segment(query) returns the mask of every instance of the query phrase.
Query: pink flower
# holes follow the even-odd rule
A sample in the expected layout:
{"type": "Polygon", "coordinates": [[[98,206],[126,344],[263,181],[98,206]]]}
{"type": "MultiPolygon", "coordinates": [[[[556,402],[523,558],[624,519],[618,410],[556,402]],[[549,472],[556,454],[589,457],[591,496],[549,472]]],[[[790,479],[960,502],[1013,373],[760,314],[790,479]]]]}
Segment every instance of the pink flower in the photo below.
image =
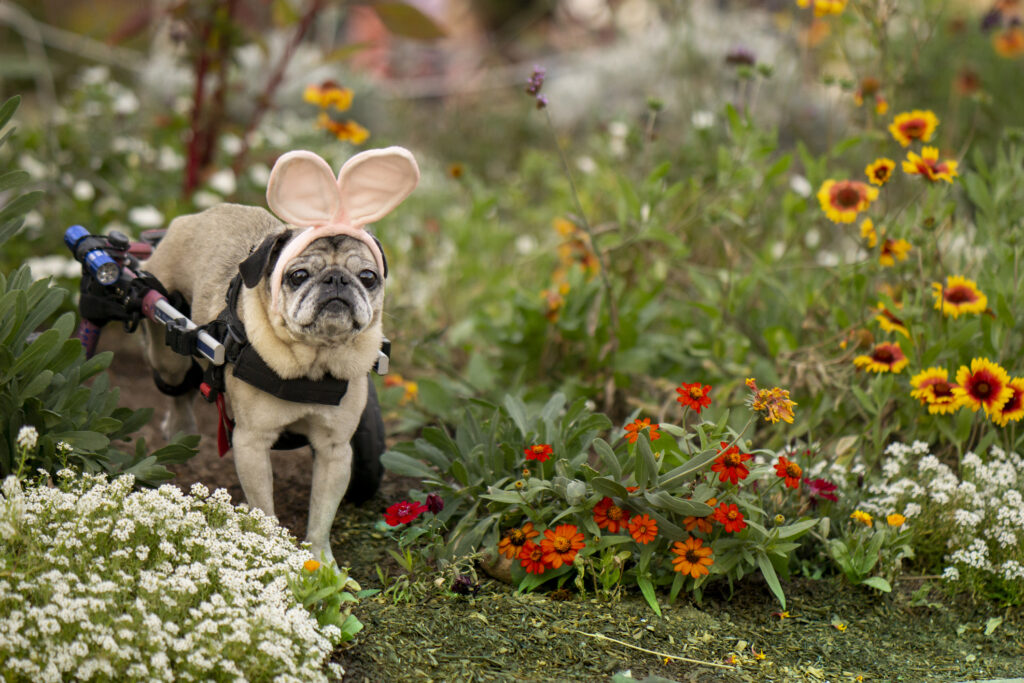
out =
{"type": "Polygon", "coordinates": [[[397,526],[412,522],[424,512],[428,510],[427,506],[417,502],[402,501],[389,506],[385,513],[385,521],[390,526],[397,526]]]}
{"type": "Polygon", "coordinates": [[[818,498],[828,500],[833,502],[837,502],[838,498],[833,492],[837,489],[837,485],[824,479],[819,478],[812,480],[804,480],[807,487],[813,503],[816,503],[818,498]]]}

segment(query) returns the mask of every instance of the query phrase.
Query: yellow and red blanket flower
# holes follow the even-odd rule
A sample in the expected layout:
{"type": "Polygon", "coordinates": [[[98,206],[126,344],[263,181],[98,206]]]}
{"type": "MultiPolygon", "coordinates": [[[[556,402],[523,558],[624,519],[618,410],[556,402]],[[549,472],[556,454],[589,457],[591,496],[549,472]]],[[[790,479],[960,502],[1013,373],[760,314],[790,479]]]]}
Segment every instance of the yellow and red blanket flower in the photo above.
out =
{"type": "Polygon", "coordinates": [[[532,522],[527,521],[522,527],[509,529],[504,534],[498,545],[499,553],[509,559],[513,559],[519,556],[521,549],[532,539],[540,535],[540,532],[534,529],[532,522]]]}
{"type": "Polygon", "coordinates": [[[941,311],[944,315],[956,318],[960,315],[970,313],[979,314],[984,312],[987,308],[987,297],[980,290],[974,281],[961,276],[947,276],[945,288],[941,283],[936,282],[932,284],[933,291],[936,301],[934,308],[941,311]]]}
{"type": "Polygon", "coordinates": [[[1018,422],[1024,415],[1024,378],[1019,378],[1015,377],[1010,379],[1009,386],[1013,392],[1011,396],[1001,408],[990,416],[992,421],[1000,426],[1004,427],[1011,421],[1018,422]]]}
{"type": "Polygon", "coordinates": [[[606,529],[611,533],[617,533],[626,527],[630,519],[630,512],[614,504],[613,500],[609,497],[604,497],[593,509],[593,517],[599,528],[606,529]]]}
{"type": "Polygon", "coordinates": [[[876,344],[869,355],[862,355],[855,357],[853,361],[856,366],[868,372],[882,373],[886,372],[899,373],[909,362],[898,342],[883,342],[876,344]]]}
{"type": "Polygon", "coordinates": [[[540,543],[545,565],[553,569],[558,569],[564,564],[571,564],[575,558],[579,550],[585,548],[584,536],[574,524],[564,524],[557,526],[554,530],[548,529],[544,531],[544,537],[540,543]]]}
{"type": "Polygon", "coordinates": [[[779,456],[778,462],[774,465],[777,476],[784,479],[786,488],[798,489],[802,475],[802,468],[796,463],[783,456],[779,456]]]}
{"type": "Polygon", "coordinates": [[[878,242],[878,234],[874,226],[873,220],[870,218],[865,218],[860,225],[860,234],[865,243],[868,248],[874,248],[878,242]]]}
{"type": "Polygon", "coordinates": [[[691,537],[682,542],[674,542],[671,552],[678,556],[672,559],[673,570],[684,575],[688,575],[695,579],[709,574],[708,567],[714,564],[712,548],[703,546],[703,539],[691,537]]]}
{"type": "Polygon", "coordinates": [[[993,46],[997,54],[1003,58],[1012,59],[1024,55],[1024,29],[1019,25],[1013,25],[997,33],[993,37],[993,46]]]}
{"type": "Polygon", "coordinates": [[[747,527],[743,515],[739,510],[737,504],[722,503],[715,510],[712,517],[724,526],[726,532],[732,533],[741,531],[747,527]]]}
{"type": "Polygon", "coordinates": [[[702,382],[688,383],[683,382],[681,386],[676,389],[678,394],[677,401],[685,407],[689,407],[699,414],[704,407],[708,407],[711,402],[709,394],[713,386],[709,385],[702,385],[702,382]]]}
{"type": "Polygon", "coordinates": [[[743,462],[752,459],[752,455],[740,452],[738,446],[734,445],[730,446],[728,442],[721,441],[719,454],[711,466],[711,471],[719,473],[719,481],[724,482],[728,481],[736,486],[739,480],[744,479],[749,475],[749,471],[743,462]]]}
{"type": "Polygon", "coordinates": [[[839,181],[827,179],[816,194],[822,209],[830,220],[837,223],[851,223],[855,221],[859,213],[868,209],[870,205],[878,196],[878,189],[860,181],[846,180],[839,181]]]}
{"type": "Polygon", "coordinates": [[[892,333],[899,333],[909,339],[909,331],[905,322],[890,311],[883,302],[879,302],[876,310],[877,314],[875,318],[884,331],[892,333]]]}
{"type": "Polygon", "coordinates": [[[924,146],[920,157],[914,151],[908,151],[907,159],[902,162],[903,171],[908,174],[922,176],[933,182],[941,179],[951,184],[953,178],[958,176],[957,168],[958,162],[951,159],[939,160],[939,151],[937,147],[924,146]]]}
{"type": "Polygon", "coordinates": [[[914,140],[925,142],[930,141],[940,121],[931,110],[913,110],[913,111],[901,113],[895,116],[893,121],[888,128],[893,137],[905,148],[914,140]]]}
{"type": "Polygon", "coordinates": [[[303,93],[303,100],[324,109],[333,107],[336,111],[345,111],[350,108],[353,97],[352,90],[341,86],[333,80],[327,80],[318,85],[312,83],[306,87],[303,93]]]}
{"type": "Polygon", "coordinates": [[[953,391],[955,385],[948,381],[948,372],[945,368],[937,367],[931,367],[911,377],[910,383],[913,389],[910,393],[912,397],[920,400],[922,405],[927,405],[929,414],[952,414],[959,408],[959,400],[953,391]]]}
{"type": "MultiPolygon", "coordinates": [[[[703,517],[688,516],[684,518],[683,523],[688,532],[692,532],[695,528],[704,533],[710,533],[714,527],[709,519],[710,515],[703,517]]],[[[704,502],[709,506],[714,507],[717,505],[717,499],[713,497],[704,502]]]]}
{"type": "Polygon", "coordinates": [[[813,7],[814,16],[819,18],[824,16],[841,14],[845,10],[848,0],[796,0],[797,5],[802,8],[813,7]]]}
{"type": "Polygon", "coordinates": [[[973,358],[970,367],[962,366],[957,370],[956,385],[953,390],[960,406],[965,406],[976,412],[983,407],[987,415],[998,413],[1015,392],[1009,385],[1010,379],[1005,369],[985,358],[973,358]]]}
{"type": "Polygon", "coordinates": [[[903,239],[894,240],[888,238],[883,241],[879,255],[879,261],[882,266],[891,267],[895,265],[896,261],[902,261],[907,259],[911,246],[909,242],[903,239]]]}
{"type": "Polygon", "coordinates": [[[527,573],[538,574],[543,574],[548,567],[543,560],[544,553],[540,545],[532,541],[527,541],[521,548],[517,557],[520,559],[520,563],[527,573]]]}
{"type": "Polygon", "coordinates": [[[765,420],[774,424],[780,420],[792,424],[794,420],[794,413],[793,409],[797,404],[789,398],[789,391],[776,387],[769,389],[759,389],[754,378],[747,378],[745,384],[752,390],[753,394],[749,401],[750,406],[753,411],[764,416],[765,420]]]}
{"type": "Polygon", "coordinates": [[[625,439],[630,443],[636,443],[640,432],[646,429],[650,440],[654,441],[659,439],[661,435],[658,431],[659,427],[658,423],[652,424],[650,418],[644,418],[643,420],[635,419],[633,423],[625,426],[625,439]]]}
{"type": "Polygon", "coordinates": [[[548,461],[553,453],[553,447],[549,444],[535,444],[524,449],[526,460],[535,460],[540,462],[544,462],[548,461]]]}
{"type": "Polygon", "coordinates": [[[868,527],[873,527],[873,521],[871,516],[869,513],[859,510],[855,510],[850,516],[850,518],[868,527]]]}
{"type": "Polygon", "coordinates": [[[891,177],[896,165],[894,160],[887,158],[878,158],[865,168],[865,172],[870,182],[875,185],[883,186],[891,177]]]}
{"type": "Polygon", "coordinates": [[[633,516],[628,523],[629,533],[637,543],[645,545],[654,540],[657,536],[658,528],[656,520],[651,518],[646,514],[633,516]]]}
{"type": "Polygon", "coordinates": [[[370,136],[370,132],[364,127],[352,120],[344,121],[335,121],[326,112],[321,112],[317,119],[317,126],[327,131],[340,141],[349,141],[355,145],[363,144],[370,136]]]}

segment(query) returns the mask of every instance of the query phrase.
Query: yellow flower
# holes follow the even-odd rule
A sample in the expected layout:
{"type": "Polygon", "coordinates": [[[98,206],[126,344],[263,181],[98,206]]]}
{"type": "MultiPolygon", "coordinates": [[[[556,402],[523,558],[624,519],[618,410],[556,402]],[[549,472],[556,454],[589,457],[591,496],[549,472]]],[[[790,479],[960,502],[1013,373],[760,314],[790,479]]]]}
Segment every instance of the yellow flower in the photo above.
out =
{"type": "Polygon", "coordinates": [[[865,168],[865,172],[871,183],[882,187],[890,178],[895,167],[895,161],[887,158],[878,158],[865,168]]]}
{"type": "Polygon", "coordinates": [[[898,373],[909,363],[898,342],[881,342],[874,347],[869,355],[859,355],[852,360],[856,366],[868,372],[883,373],[887,372],[898,373]]]}
{"type": "Polygon", "coordinates": [[[820,17],[831,15],[837,15],[842,13],[849,0],[796,0],[796,4],[802,8],[807,8],[813,5],[814,17],[820,17]]]}
{"type": "Polygon", "coordinates": [[[860,227],[861,238],[864,239],[868,248],[873,248],[877,245],[878,239],[878,234],[874,227],[873,220],[870,218],[865,218],[860,227]]]}
{"type": "Polygon", "coordinates": [[[1024,53],[1024,30],[1019,26],[1012,26],[998,33],[993,38],[993,45],[995,50],[999,56],[1010,59],[1018,57],[1024,53]]]}
{"type": "Polygon", "coordinates": [[[399,405],[405,405],[416,400],[418,397],[418,383],[411,381],[403,382],[404,391],[405,390],[403,395],[399,402],[399,405]]]}
{"type": "Polygon", "coordinates": [[[884,239],[879,256],[879,261],[881,265],[890,267],[894,266],[896,261],[902,261],[907,259],[909,250],[911,249],[910,243],[903,239],[896,240],[888,239],[884,239]]]}
{"type": "Polygon", "coordinates": [[[1024,378],[1010,378],[1009,385],[1013,393],[1007,401],[997,410],[990,415],[992,421],[998,425],[1004,427],[1011,421],[1019,421],[1024,415],[1024,378]]]}
{"type": "Polygon", "coordinates": [[[973,358],[970,367],[962,366],[958,369],[953,393],[957,397],[959,406],[967,407],[976,412],[982,407],[987,415],[998,415],[1013,396],[1015,390],[1010,387],[1010,378],[1005,369],[985,358],[973,358]]]}
{"type": "Polygon", "coordinates": [[[914,110],[896,115],[888,129],[893,136],[903,147],[907,147],[914,140],[925,142],[930,141],[939,122],[934,113],[929,110],[914,110]]]}
{"type": "Polygon", "coordinates": [[[345,111],[350,108],[354,94],[350,89],[342,87],[333,81],[325,81],[319,85],[310,85],[305,88],[303,95],[304,101],[318,106],[323,109],[332,107],[338,111],[345,111]]]}
{"type": "Polygon", "coordinates": [[[892,527],[899,527],[903,525],[906,521],[905,516],[897,513],[887,515],[886,520],[888,525],[892,527]]]}
{"type": "Polygon", "coordinates": [[[789,398],[789,391],[776,387],[769,389],[759,389],[754,378],[747,378],[746,385],[753,391],[753,396],[748,400],[751,408],[754,412],[762,414],[767,422],[775,423],[781,420],[789,424],[794,422],[794,413],[793,409],[797,404],[789,398]]]}
{"type": "Polygon", "coordinates": [[[896,332],[901,334],[909,339],[909,332],[904,321],[888,310],[884,303],[879,302],[877,309],[878,314],[875,319],[885,332],[896,332]]]}
{"type": "Polygon", "coordinates": [[[859,510],[855,510],[850,516],[854,520],[863,524],[868,527],[872,527],[873,523],[871,515],[865,512],[859,510]]]}
{"type": "Polygon", "coordinates": [[[913,389],[910,393],[912,397],[921,401],[922,405],[928,405],[928,413],[933,414],[955,413],[959,406],[959,400],[953,392],[954,385],[948,381],[948,372],[945,368],[937,367],[931,367],[910,378],[910,382],[913,389]]]}
{"type": "Polygon", "coordinates": [[[835,628],[841,632],[845,632],[847,629],[847,625],[841,622],[837,622],[832,624],[835,628]]]}
{"type": "Polygon", "coordinates": [[[317,120],[317,126],[328,131],[340,141],[349,141],[356,145],[363,144],[370,136],[369,131],[354,121],[349,120],[343,122],[335,121],[329,115],[322,111],[317,120]]]}
{"type": "Polygon", "coordinates": [[[321,565],[321,563],[313,559],[309,559],[304,562],[303,567],[306,571],[311,573],[316,571],[321,565]]]}
{"type": "Polygon", "coordinates": [[[939,149],[927,146],[923,148],[920,156],[912,151],[908,152],[907,159],[902,162],[903,171],[908,174],[922,176],[933,182],[940,179],[952,184],[952,178],[958,176],[957,168],[959,162],[949,159],[939,161],[939,149]]]}
{"type": "Polygon", "coordinates": [[[859,212],[865,211],[878,196],[878,189],[861,182],[848,180],[838,181],[828,179],[822,185],[817,195],[821,206],[830,220],[837,223],[851,223],[855,221],[859,212]]]}
{"type": "Polygon", "coordinates": [[[955,318],[962,314],[974,313],[981,314],[987,309],[987,298],[980,290],[974,281],[961,276],[947,276],[945,288],[941,283],[935,282],[932,285],[936,302],[934,308],[942,311],[943,315],[955,318]]]}

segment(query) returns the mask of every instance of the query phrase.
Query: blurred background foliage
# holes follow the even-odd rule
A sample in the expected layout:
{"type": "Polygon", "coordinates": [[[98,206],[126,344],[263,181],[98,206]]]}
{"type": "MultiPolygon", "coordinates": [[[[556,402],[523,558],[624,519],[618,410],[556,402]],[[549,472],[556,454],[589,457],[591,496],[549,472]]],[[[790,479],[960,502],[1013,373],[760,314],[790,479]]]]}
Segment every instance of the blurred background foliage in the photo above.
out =
{"type": "Polygon", "coordinates": [[[0,98],[22,94],[18,145],[0,150],[46,194],[0,257],[4,273],[27,261],[37,275],[72,276],[60,237],[70,223],[134,234],[223,200],[261,205],[269,168],[280,152],[312,148],[337,166],[358,149],[400,144],[415,152],[424,175],[420,187],[401,209],[376,227],[392,266],[386,331],[395,341],[394,372],[381,386],[394,433],[413,434],[426,423],[457,421],[468,397],[497,401],[508,392],[540,405],[555,392],[588,399],[619,424],[639,411],[660,421],[679,418],[673,387],[686,380],[714,385],[715,409],[742,402],[746,376],[787,387],[800,407],[794,429],[761,433],[760,446],[781,446],[783,439],[818,440],[833,459],[859,449],[876,462],[888,438],[944,440],[952,453],[992,440],[1013,446],[1017,430],[988,428],[964,416],[932,416],[909,396],[908,376],[926,367],[930,347],[954,365],[988,353],[1013,368],[1023,337],[1013,312],[1019,281],[1020,206],[1022,124],[1024,61],[1014,52],[1009,14],[994,25],[990,1],[853,0],[840,16],[819,17],[788,0],[595,0],[356,2],[326,0],[109,2],[25,2],[0,4],[0,98]],[[941,121],[933,143],[961,163],[962,183],[927,190],[905,178],[886,189],[884,213],[890,235],[911,240],[911,260],[886,269],[863,247],[855,227],[829,223],[813,195],[828,178],[857,178],[875,157],[904,158],[886,128],[894,113],[930,108],[941,121]],[[872,377],[856,370],[851,359],[884,335],[873,321],[879,300],[902,304],[911,326],[913,365],[901,375],[872,377]],[[972,276],[1000,310],[954,327],[932,310],[931,283],[949,274],[972,276]],[[331,82],[352,90],[352,104],[343,115],[371,131],[359,146],[318,125],[319,108],[302,97],[306,87],[331,82]],[[545,109],[522,91],[536,64],[546,68],[545,109]]]}

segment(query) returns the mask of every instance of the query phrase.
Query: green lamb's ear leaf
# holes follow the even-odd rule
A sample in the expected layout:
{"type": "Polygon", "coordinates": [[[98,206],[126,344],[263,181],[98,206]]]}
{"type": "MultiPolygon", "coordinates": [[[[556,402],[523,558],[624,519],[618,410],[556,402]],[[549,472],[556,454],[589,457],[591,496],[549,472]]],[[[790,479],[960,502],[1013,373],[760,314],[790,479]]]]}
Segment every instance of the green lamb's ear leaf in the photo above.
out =
{"type": "Polygon", "coordinates": [[[612,476],[616,480],[621,479],[622,471],[619,461],[610,445],[603,439],[597,437],[592,444],[594,449],[599,456],[604,467],[612,476]]]}
{"type": "Polygon", "coordinates": [[[599,495],[622,499],[626,499],[629,494],[627,490],[622,484],[607,477],[597,477],[589,481],[592,487],[599,495]]]}
{"type": "Polygon", "coordinates": [[[18,94],[7,99],[0,107],[0,131],[7,124],[18,108],[20,104],[21,98],[18,94]]]}
{"type": "Polygon", "coordinates": [[[644,496],[648,502],[657,507],[681,516],[705,517],[713,513],[713,509],[704,503],[677,498],[665,491],[645,491],[644,496]]]}

